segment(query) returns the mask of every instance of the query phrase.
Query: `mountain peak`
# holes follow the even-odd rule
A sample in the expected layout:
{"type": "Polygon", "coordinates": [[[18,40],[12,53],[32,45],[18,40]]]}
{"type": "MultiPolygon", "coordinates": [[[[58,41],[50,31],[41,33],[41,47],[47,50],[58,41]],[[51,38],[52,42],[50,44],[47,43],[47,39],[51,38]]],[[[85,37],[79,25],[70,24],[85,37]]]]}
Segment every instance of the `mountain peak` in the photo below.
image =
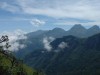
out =
{"type": "Polygon", "coordinates": [[[77,31],[75,30],[85,31],[86,29],[80,24],[75,24],[71,29],[71,31],[77,31]]]}
{"type": "Polygon", "coordinates": [[[51,31],[66,31],[64,29],[56,27],[57,28],[55,28],[51,31]]]}
{"type": "Polygon", "coordinates": [[[76,24],[72,27],[75,28],[83,28],[86,29],[80,24],[76,24]]]}
{"type": "Polygon", "coordinates": [[[91,29],[100,29],[98,25],[95,25],[90,28],[91,29]]]}
{"type": "Polygon", "coordinates": [[[73,26],[83,26],[80,24],[76,24],[73,26]]]}
{"type": "Polygon", "coordinates": [[[92,36],[94,34],[100,33],[100,29],[99,26],[95,25],[93,26],[87,30],[87,34],[91,35],[92,36]]]}
{"type": "Polygon", "coordinates": [[[92,30],[93,31],[100,31],[100,30],[99,26],[95,25],[93,26],[87,30],[91,30],[90,31],[92,30]]]}

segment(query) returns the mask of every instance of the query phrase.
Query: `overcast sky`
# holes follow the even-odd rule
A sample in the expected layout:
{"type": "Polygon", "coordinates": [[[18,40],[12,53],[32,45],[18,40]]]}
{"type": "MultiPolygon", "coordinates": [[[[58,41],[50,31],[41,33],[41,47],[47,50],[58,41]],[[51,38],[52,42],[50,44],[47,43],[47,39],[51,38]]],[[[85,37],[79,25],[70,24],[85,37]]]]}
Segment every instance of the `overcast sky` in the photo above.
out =
{"type": "Polygon", "coordinates": [[[81,24],[85,26],[85,27],[89,27],[93,25],[100,25],[100,0],[0,0],[0,32],[7,31],[13,31],[19,29],[23,30],[24,31],[28,32],[40,29],[51,29],[56,27],[60,27],[65,29],[67,30],[75,24],[81,24]]]}

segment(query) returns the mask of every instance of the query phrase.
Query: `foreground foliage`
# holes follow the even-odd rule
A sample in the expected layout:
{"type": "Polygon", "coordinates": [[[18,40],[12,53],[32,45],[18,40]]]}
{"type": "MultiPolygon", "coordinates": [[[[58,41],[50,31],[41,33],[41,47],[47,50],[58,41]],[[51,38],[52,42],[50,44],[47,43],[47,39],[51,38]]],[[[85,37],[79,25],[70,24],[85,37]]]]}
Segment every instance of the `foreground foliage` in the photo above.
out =
{"type": "Polygon", "coordinates": [[[7,35],[4,35],[6,36],[2,36],[0,39],[0,43],[2,43],[0,44],[5,43],[5,45],[1,45],[0,48],[0,75],[43,75],[42,72],[37,72],[37,71],[32,69],[32,68],[29,67],[22,63],[24,62],[21,60],[16,59],[13,55],[12,52],[11,52],[7,49],[12,45],[9,45],[9,40],[7,35]],[[7,50],[4,50],[5,49],[7,50]]]}

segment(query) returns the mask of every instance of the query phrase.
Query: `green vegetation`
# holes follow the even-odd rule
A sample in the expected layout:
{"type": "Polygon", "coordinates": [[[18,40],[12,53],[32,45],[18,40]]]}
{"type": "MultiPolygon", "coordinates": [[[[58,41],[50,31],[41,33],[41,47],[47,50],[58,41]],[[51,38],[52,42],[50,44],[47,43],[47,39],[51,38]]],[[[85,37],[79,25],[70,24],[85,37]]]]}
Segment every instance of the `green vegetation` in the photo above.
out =
{"type": "Polygon", "coordinates": [[[48,75],[100,75],[100,34],[96,34],[98,35],[95,35],[91,37],[84,39],[79,38],[72,36],[67,36],[60,38],[55,39],[54,41],[50,43],[53,49],[49,52],[43,49],[39,50],[35,50],[29,54],[25,57],[24,62],[29,65],[36,68],[41,69],[48,75]],[[64,42],[68,44],[68,47],[66,47],[62,49],[61,49],[57,46],[63,42],[64,42]],[[58,50],[58,52],[55,52],[55,50],[58,50]],[[45,52],[42,52],[43,51],[45,52]]]}
{"type": "Polygon", "coordinates": [[[3,46],[4,45],[0,46],[0,75],[44,75],[42,73],[35,70],[31,68],[24,64],[23,65],[23,61],[21,60],[19,60],[14,57],[10,51],[6,50],[4,50],[4,46],[7,50],[10,46],[9,44],[8,40],[9,42],[8,36],[2,36],[0,40],[0,43],[4,42],[7,43],[3,46]]]}
{"type": "Polygon", "coordinates": [[[0,48],[0,75],[43,75],[43,73],[42,72],[38,72],[34,69],[31,68],[24,64],[23,65],[23,61],[19,60],[16,59],[16,58],[5,51],[2,51],[0,48]]]}

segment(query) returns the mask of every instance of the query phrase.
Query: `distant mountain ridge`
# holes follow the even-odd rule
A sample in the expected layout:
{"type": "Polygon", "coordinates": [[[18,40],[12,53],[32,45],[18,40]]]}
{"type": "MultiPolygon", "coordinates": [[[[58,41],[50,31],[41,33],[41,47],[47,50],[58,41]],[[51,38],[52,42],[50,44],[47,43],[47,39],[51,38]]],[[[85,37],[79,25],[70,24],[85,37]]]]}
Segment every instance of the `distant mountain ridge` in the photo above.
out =
{"type": "Polygon", "coordinates": [[[99,47],[100,43],[100,33],[98,34],[97,34],[93,36],[86,38],[82,39],[84,38],[78,38],[74,36],[63,36],[65,37],[55,39],[54,41],[50,43],[53,48],[50,52],[49,52],[44,49],[35,50],[29,54],[24,58],[24,62],[29,65],[34,67],[38,69],[43,69],[46,73],[48,75],[100,75],[100,45],[99,47]],[[64,46],[64,43],[63,46],[65,47],[63,47],[59,49],[59,46],[62,42],[65,43],[66,46],[64,46]],[[57,51],[55,53],[55,50],[59,50],[57,51]]]}
{"type": "Polygon", "coordinates": [[[47,30],[43,31],[45,30],[40,30],[26,34],[26,35],[28,38],[28,39],[24,41],[24,40],[20,42],[23,43],[27,46],[26,47],[20,50],[16,53],[15,52],[16,56],[21,57],[23,57],[27,54],[36,49],[39,49],[44,48],[43,41],[44,38],[46,37],[61,38],[61,37],[70,35],[81,38],[86,38],[93,35],[100,33],[100,29],[99,26],[95,25],[88,29],[87,29],[80,24],[75,24],[70,30],[66,31],[64,29],[60,28],[55,28],[52,30],[47,30]]]}
{"type": "Polygon", "coordinates": [[[33,36],[38,37],[38,36],[41,36],[41,34],[46,36],[53,36],[58,38],[58,37],[67,36],[67,35],[73,35],[73,36],[80,37],[80,38],[85,38],[85,37],[88,37],[96,34],[95,34],[100,33],[100,29],[99,26],[95,25],[89,28],[89,29],[87,29],[83,26],[81,24],[76,24],[70,30],[66,31],[64,29],[61,28],[55,28],[51,30],[44,31],[44,30],[38,30],[38,31],[32,32],[27,34],[27,35],[32,35],[33,34],[33,36],[31,36],[32,38],[33,36]],[[55,35],[52,35],[55,34],[55,35]],[[58,35],[58,34],[60,34],[58,35]],[[89,34],[87,35],[87,34],[89,34]],[[57,36],[56,35],[57,35],[57,36]]]}

